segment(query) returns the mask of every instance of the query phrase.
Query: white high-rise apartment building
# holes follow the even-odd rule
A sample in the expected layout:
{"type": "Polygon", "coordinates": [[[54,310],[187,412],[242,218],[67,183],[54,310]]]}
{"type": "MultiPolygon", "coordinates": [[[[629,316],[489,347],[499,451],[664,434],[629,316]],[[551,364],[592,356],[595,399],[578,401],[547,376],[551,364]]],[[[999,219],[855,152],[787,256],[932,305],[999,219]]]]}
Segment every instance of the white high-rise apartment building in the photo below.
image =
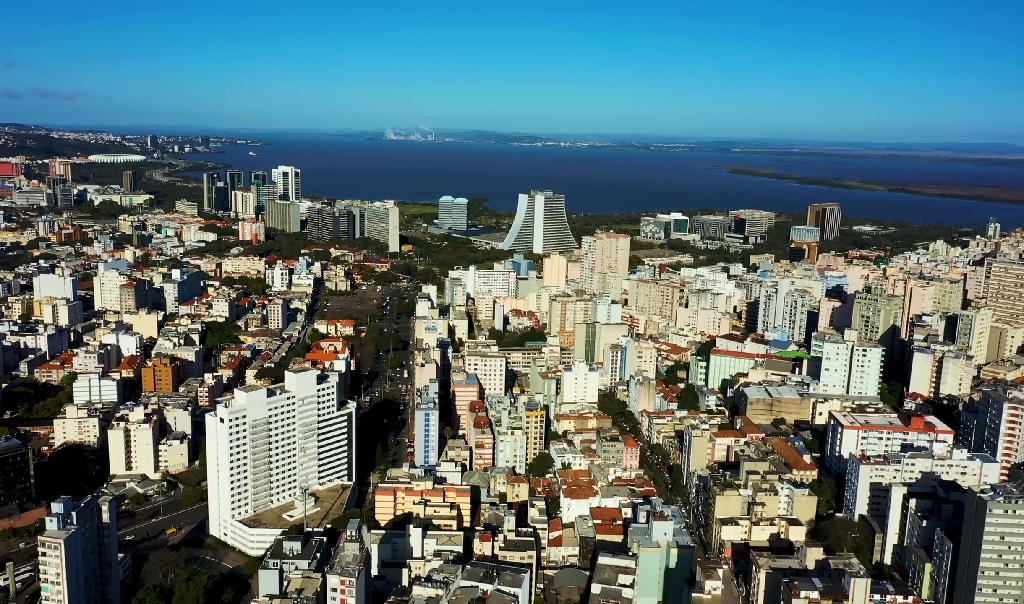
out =
{"type": "Polygon", "coordinates": [[[258,200],[257,186],[248,191],[246,190],[235,190],[231,192],[231,210],[234,215],[239,218],[251,218],[257,216],[258,200]]]}
{"type": "Polygon", "coordinates": [[[278,261],[274,266],[268,266],[265,270],[265,280],[270,291],[286,291],[290,289],[291,285],[290,271],[287,265],[282,261],[278,261]]]}
{"type": "Polygon", "coordinates": [[[520,194],[515,218],[508,234],[500,248],[542,254],[550,252],[570,250],[577,248],[577,243],[569,227],[565,210],[565,197],[551,191],[534,190],[527,194],[520,194]]]}
{"type": "Polygon", "coordinates": [[[946,480],[953,481],[964,487],[969,487],[1000,482],[1000,465],[988,454],[973,454],[964,449],[953,449],[951,456],[937,456],[927,453],[903,453],[893,452],[882,456],[872,457],[853,455],[849,460],[843,506],[843,515],[856,520],[864,513],[880,520],[883,527],[891,504],[887,489],[894,484],[911,483],[921,484],[922,479],[930,481],[946,480]]]}
{"type": "Polygon", "coordinates": [[[50,511],[45,518],[46,531],[38,537],[38,558],[41,601],[50,604],[118,604],[120,600],[121,569],[118,559],[117,502],[113,497],[91,494],[76,504],[71,497],[62,497],[50,504],[50,511]]]}
{"type": "Polygon", "coordinates": [[[476,374],[484,391],[484,397],[504,395],[506,389],[508,373],[508,360],[506,356],[497,351],[467,351],[464,356],[465,372],[476,374]]]}
{"type": "Polygon", "coordinates": [[[120,415],[111,424],[107,431],[107,444],[111,475],[144,474],[151,479],[158,479],[161,474],[158,451],[160,427],[160,418],[158,413],[147,413],[141,408],[137,408],[120,415]]]}
{"type": "MultiPolygon", "coordinates": [[[[877,397],[879,395],[885,349],[876,342],[863,341],[853,341],[852,345],[848,387],[847,394],[851,395],[877,397]]],[[[847,338],[852,332],[854,340],[857,334],[852,330],[846,330],[847,338]]]]}
{"type": "Polygon", "coordinates": [[[289,310],[289,304],[287,299],[280,298],[276,298],[268,303],[267,308],[268,328],[274,330],[279,330],[284,329],[287,325],[289,310]]]}
{"type": "Polygon", "coordinates": [[[74,276],[67,277],[53,274],[42,274],[32,277],[33,287],[33,300],[40,300],[47,297],[60,298],[65,298],[71,301],[77,300],[78,288],[78,278],[74,276]]]}
{"type": "Polygon", "coordinates": [[[283,198],[293,202],[297,202],[301,200],[301,170],[292,166],[282,166],[272,169],[272,180],[277,185],[278,198],[283,198]]]}
{"type": "Polygon", "coordinates": [[[765,334],[784,331],[792,341],[803,341],[807,326],[807,315],[812,305],[811,293],[803,289],[795,288],[792,279],[773,279],[762,286],[759,303],[758,326],[758,331],[765,334]]]}
{"type": "Polygon", "coordinates": [[[965,412],[961,427],[961,440],[970,446],[972,451],[988,453],[1001,463],[1003,480],[1008,477],[1011,466],[1024,461],[1024,389],[996,385],[982,388],[976,411],[969,414],[965,412]]]}
{"type": "Polygon", "coordinates": [[[815,333],[812,337],[811,344],[812,368],[811,375],[819,381],[819,392],[833,394],[846,394],[849,385],[850,371],[850,364],[852,349],[851,343],[837,333],[826,331],[815,333]]]}
{"type": "Polygon", "coordinates": [[[952,594],[948,601],[952,604],[976,604],[1020,602],[1024,591],[1024,507],[1024,495],[1016,485],[999,484],[972,488],[968,493],[952,594]]]}
{"type": "Polygon", "coordinates": [[[518,279],[515,270],[478,269],[476,265],[472,265],[467,268],[457,267],[449,272],[448,278],[460,280],[465,289],[465,293],[472,297],[480,295],[486,295],[498,298],[503,297],[518,298],[519,288],[518,279]]]}
{"type": "Polygon", "coordinates": [[[388,245],[388,252],[398,252],[400,248],[400,238],[399,225],[400,215],[399,206],[392,200],[380,201],[365,205],[365,236],[388,245]]]}
{"type": "Polygon", "coordinates": [[[597,403],[600,381],[600,373],[598,368],[581,361],[577,361],[573,365],[563,367],[561,374],[561,400],[562,404],[583,403],[597,403]]]}
{"type": "Polygon", "coordinates": [[[621,294],[621,283],[628,275],[631,236],[612,232],[599,232],[591,236],[583,236],[581,243],[582,252],[581,279],[584,289],[590,293],[611,295],[614,299],[621,294]]]}
{"type": "Polygon", "coordinates": [[[989,342],[993,320],[993,309],[985,307],[974,310],[960,311],[947,317],[947,340],[951,341],[974,357],[975,363],[981,365],[993,360],[988,358],[989,342]]]}
{"type": "Polygon", "coordinates": [[[450,196],[442,196],[439,201],[439,213],[438,224],[439,228],[448,230],[463,231],[468,230],[468,200],[462,197],[458,198],[454,198],[450,196]]]}
{"type": "Polygon", "coordinates": [[[94,309],[120,310],[120,286],[130,280],[128,275],[120,272],[128,270],[128,263],[124,260],[107,261],[98,263],[94,279],[94,309]]]}
{"type": "Polygon", "coordinates": [[[210,534],[252,556],[262,555],[284,528],[261,528],[245,522],[246,518],[277,506],[302,499],[304,490],[315,490],[355,480],[356,467],[355,402],[341,400],[341,384],[337,375],[308,368],[286,369],[284,383],[265,387],[250,385],[236,388],[232,395],[219,400],[215,412],[206,415],[208,502],[210,534]]]}
{"type": "Polygon", "coordinates": [[[1024,324],[1024,290],[1020,288],[1020,283],[1024,282],[1024,261],[1009,259],[1001,259],[987,258],[984,270],[983,292],[984,305],[992,309],[993,313],[993,320],[1001,323],[1016,324],[1024,324]]]}

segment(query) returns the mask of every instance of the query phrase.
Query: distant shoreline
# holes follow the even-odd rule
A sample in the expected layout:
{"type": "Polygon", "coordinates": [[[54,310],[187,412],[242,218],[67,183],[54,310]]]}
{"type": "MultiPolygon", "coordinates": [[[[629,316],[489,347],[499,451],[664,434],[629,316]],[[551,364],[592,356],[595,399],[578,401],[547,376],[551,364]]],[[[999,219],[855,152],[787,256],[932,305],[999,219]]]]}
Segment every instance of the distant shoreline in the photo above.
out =
{"type": "Polygon", "coordinates": [[[739,166],[712,166],[722,169],[731,174],[784,181],[795,184],[865,191],[899,193],[922,196],[960,199],[974,201],[1001,203],[1015,205],[1024,205],[1024,188],[999,187],[991,186],[930,184],[926,185],[904,184],[810,177],[782,173],[772,169],[754,168],[739,166]]]}

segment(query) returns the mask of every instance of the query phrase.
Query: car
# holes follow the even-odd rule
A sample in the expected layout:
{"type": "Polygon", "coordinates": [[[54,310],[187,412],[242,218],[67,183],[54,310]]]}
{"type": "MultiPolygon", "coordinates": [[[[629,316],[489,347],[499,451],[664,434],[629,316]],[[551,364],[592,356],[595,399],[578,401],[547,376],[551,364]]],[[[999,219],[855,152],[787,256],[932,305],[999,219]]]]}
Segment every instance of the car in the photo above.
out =
{"type": "Polygon", "coordinates": [[[123,539],[127,541],[133,540],[137,537],[134,535],[128,535],[123,539]]]}
{"type": "Polygon", "coordinates": [[[19,544],[19,549],[21,549],[29,547],[31,544],[31,542],[23,542],[19,544]]]}

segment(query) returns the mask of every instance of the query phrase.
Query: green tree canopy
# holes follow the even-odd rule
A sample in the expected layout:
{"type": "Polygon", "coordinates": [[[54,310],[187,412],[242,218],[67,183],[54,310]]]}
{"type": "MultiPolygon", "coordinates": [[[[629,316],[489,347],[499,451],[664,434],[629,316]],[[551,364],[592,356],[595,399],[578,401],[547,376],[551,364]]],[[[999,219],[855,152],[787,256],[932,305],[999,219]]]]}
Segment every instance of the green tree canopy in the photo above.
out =
{"type": "Polygon", "coordinates": [[[542,451],[529,463],[526,469],[526,473],[530,476],[535,477],[543,477],[551,474],[554,470],[554,460],[548,452],[542,451]]]}

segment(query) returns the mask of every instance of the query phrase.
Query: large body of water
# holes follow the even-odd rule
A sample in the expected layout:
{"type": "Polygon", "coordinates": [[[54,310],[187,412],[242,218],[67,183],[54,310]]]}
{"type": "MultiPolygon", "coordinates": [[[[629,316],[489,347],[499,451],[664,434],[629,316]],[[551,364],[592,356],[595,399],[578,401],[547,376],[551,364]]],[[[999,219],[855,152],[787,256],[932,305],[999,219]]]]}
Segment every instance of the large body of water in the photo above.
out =
{"type": "Polygon", "coordinates": [[[739,153],[668,152],[454,143],[368,140],[343,136],[307,135],[269,135],[261,147],[224,147],[224,153],[191,157],[227,163],[246,172],[290,164],[302,170],[302,194],[342,199],[395,199],[401,201],[435,200],[444,195],[489,198],[495,210],[514,211],[518,193],[548,188],[565,195],[568,211],[585,213],[754,208],[786,212],[803,212],[811,202],[841,202],[844,214],[864,218],[892,219],[979,227],[993,216],[1007,228],[1024,226],[1024,206],[879,192],[859,191],[794,184],[776,180],[730,174],[712,166],[735,165],[770,168],[787,173],[808,176],[919,184],[932,183],[1024,187],[1024,168],[904,159],[849,158],[739,153]],[[250,149],[259,153],[258,158],[247,155],[250,149]]]}

